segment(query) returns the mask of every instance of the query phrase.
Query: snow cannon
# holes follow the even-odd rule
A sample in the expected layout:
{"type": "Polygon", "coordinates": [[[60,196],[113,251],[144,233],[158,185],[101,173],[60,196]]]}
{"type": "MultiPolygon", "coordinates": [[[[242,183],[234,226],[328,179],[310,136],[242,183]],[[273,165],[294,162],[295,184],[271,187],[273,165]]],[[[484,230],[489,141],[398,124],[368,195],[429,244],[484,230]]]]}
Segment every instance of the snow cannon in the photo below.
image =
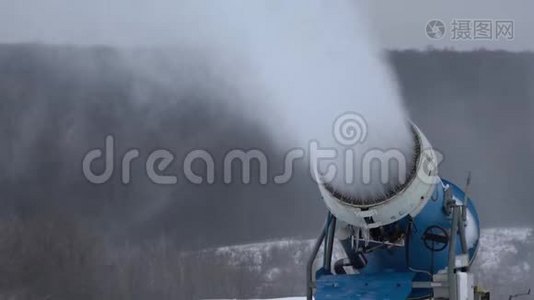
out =
{"type": "Polygon", "coordinates": [[[479,242],[479,219],[474,205],[467,193],[470,183],[470,174],[465,185],[465,192],[456,185],[438,176],[438,155],[418,126],[412,125],[412,133],[415,143],[415,162],[405,182],[391,192],[372,199],[361,199],[345,196],[333,187],[317,178],[320,192],[329,212],[323,229],[315,244],[307,266],[307,299],[325,300],[362,299],[447,299],[459,300],[489,299],[489,295],[478,292],[470,268],[476,256],[479,242]],[[322,248],[323,255],[321,267],[316,267],[317,255],[322,248]]]}

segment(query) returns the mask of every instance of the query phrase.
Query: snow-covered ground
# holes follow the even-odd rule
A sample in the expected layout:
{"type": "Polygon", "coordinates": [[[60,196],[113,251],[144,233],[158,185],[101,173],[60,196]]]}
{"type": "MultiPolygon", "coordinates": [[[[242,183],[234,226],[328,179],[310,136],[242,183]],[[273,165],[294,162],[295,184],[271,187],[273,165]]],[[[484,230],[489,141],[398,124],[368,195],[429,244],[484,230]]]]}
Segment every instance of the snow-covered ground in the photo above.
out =
{"type": "MultiPolygon", "coordinates": [[[[219,257],[234,268],[239,268],[245,272],[258,275],[258,294],[269,296],[274,291],[284,290],[287,295],[297,295],[302,294],[303,288],[305,264],[313,246],[314,240],[281,240],[250,244],[230,246],[204,250],[202,255],[219,257]],[[300,284],[299,288],[287,288],[287,285],[296,285],[300,284]]],[[[480,284],[487,289],[491,290],[495,299],[507,298],[509,294],[527,289],[534,286],[534,240],[534,228],[490,228],[481,230],[480,246],[478,256],[473,269],[480,284]]],[[[335,256],[341,257],[343,255],[340,248],[336,247],[335,256]]],[[[293,300],[304,298],[276,298],[280,299],[293,300]]]]}
{"type": "MultiPolygon", "coordinates": [[[[499,272],[505,266],[511,267],[514,274],[509,275],[521,275],[518,273],[529,272],[531,269],[531,263],[528,259],[525,252],[521,253],[525,245],[530,253],[533,249],[528,246],[532,246],[533,242],[531,240],[534,230],[530,228],[494,228],[483,231],[481,236],[479,253],[477,263],[480,269],[486,273],[492,273],[499,272]],[[523,257],[525,260],[516,264],[510,264],[507,260],[514,258],[523,257]]],[[[509,279],[518,278],[516,276],[509,279]]]]}

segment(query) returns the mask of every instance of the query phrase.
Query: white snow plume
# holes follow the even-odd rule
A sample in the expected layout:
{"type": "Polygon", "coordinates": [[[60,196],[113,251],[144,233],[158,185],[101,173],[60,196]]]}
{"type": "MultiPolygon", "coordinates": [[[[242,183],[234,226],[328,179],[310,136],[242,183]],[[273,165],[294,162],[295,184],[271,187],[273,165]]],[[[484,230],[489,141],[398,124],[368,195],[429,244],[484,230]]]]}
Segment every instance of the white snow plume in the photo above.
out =
{"type": "Polygon", "coordinates": [[[369,33],[353,1],[287,1],[270,4],[252,1],[256,9],[247,10],[246,17],[252,20],[247,28],[249,52],[253,67],[258,69],[261,83],[267,92],[263,99],[273,105],[279,117],[263,115],[263,119],[276,129],[285,128],[303,144],[316,140],[321,147],[334,148],[337,152],[337,158],[319,164],[324,180],[331,181],[333,188],[348,196],[363,198],[373,198],[385,194],[399,182],[413,167],[414,143],[407,121],[407,117],[394,80],[380,54],[369,39],[369,33]],[[371,149],[380,152],[391,150],[404,154],[399,162],[403,171],[399,176],[395,163],[390,167],[385,182],[380,177],[379,167],[376,163],[371,166],[371,175],[366,182],[362,159],[371,149]],[[325,175],[326,167],[334,161],[337,172],[334,176],[325,175]],[[345,157],[346,149],[354,150],[354,163],[345,157]],[[352,176],[346,174],[346,168],[353,171],[352,176]]]}
{"type": "MultiPolygon", "coordinates": [[[[372,44],[368,31],[354,1],[319,1],[299,0],[295,1],[235,0],[222,2],[206,1],[195,1],[191,6],[194,12],[200,11],[204,17],[190,29],[202,28],[201,44],[207,41],[210,47],[216,47],[214,52],[230,63],[224,67],[232,70],[231,63],[239,61],[245,73],[233,72],[237,84],[249,100],[245,105],[257,119],[264,122],[280,136],[288,133],[289,137],[298,140],[300,146],[308,145],[311,140],[317,141],[320,148],[327,147],[337,150],[337,157],[319,163],[323,180],[330,182],[333,188],[349,197],[372,198],[384,195],[401,181],[413,167],[414,144],[403,105],[394,80],[384,62],[380,52],[372,44]],[[404,155],[389,167],[385,178],[381,178],[380,167],[375,160],[371,168],[371,175],[366,181],[362,159],[371,150],[385,151],[393,150],[404,155]],[[347,159],[345,154],[348,149],[354,150],[354,161],[347,159]],[[333,162],[335,173],[325,174],[326,169],[331,167],[333,162]]],[[[320,154],[308,153],[315,160],[320,154]]]]}
{"type": "MultiPolygon", "coordinates": [[[[47,42],[64,43],[116,45],[130,47],[178,47],[177,59],[189,60],[191,55],[182,55],[184,48],[197,55],[196,59],[209,66],[202,70],[202,77],[194,81],[201,88],[215,89],[222,84],[221,93],[231,93],[249,117],[266,123],[278,140],[296,139],[300,146],[307,146],[310,140],[316,140],[321,148],[326,147],[337,150],[337,158],[320,163],[321,174],[334,163],[337,170],[334,176],[323,176],[322,180],[331,181],[333,188],[345,195],[361,198],[371,198],[384,195],[411,169],[414,146],[405,111],[397,89],[397,85],[381,54],[373,44],[359,2],[348,0],[225,0],[184,0],[180,1],[156,0],[149,3],[95,0],[85,4],[64,0],[56,0],[28,11],[18,6],[13,8],[32,20],[34,35],[21,35],[47,42]],[[364,180],[362,161],[364,154],[371,149],[381,151],[395,149],[404,155],[401,168],[390,166],[384,181],[380,178],[380,167],[375,161],[368,181],[364,180]],[[338,124],[342,132],[336,141],[333,135],[334,120],[344,115],[346,119],[338,124]],[[353,163],[345,158],[347,148],[355,151],[353,163]],[[397,169],[406,171],[398,176],[397,169]],[[345,115],[349,111],[358,115],[345,115]]],[[[148,75],[156,77],[162,82],[175,77],[148,70],[148,75]]],[[[176,72],[188,72],[190,67],[177,62],[176,72]]],[[[157,64],[155,69],[167,69],[169,64],[157,64]]]]}

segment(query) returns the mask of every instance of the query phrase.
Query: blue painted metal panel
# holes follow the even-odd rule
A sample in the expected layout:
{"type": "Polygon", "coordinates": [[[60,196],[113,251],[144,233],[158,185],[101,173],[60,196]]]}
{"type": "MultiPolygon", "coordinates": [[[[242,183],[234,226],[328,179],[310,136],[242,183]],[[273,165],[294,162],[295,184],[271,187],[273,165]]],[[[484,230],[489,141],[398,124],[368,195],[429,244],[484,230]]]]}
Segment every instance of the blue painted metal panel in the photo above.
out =
{"type": "Polygon", "coordinates": [[[318,278],[316,282],[317,286],[316,299],[326,300],[330,299],[335,300],[352,300],[356,299],[367,300],[403,300],[407,299],[411,292],[412,288],[412,281],[415,274],[411,272],[380,272],[382,273],[366,274],[342,275],[326,275],[318,278]]]}
{"type": "MultiPolygon", "coordinates": [[[[447,216],[443,211],[444,195],[444,190],[441,184],[437,184],[434,194],[420,214],[415,217],[414,222],[414,226],[409,244],[409,257],[410,267],[414,269],[427,271],[434,274],[446,268],[448,263],[448,246],[438,252],[433,252],[425,248],[422,238],[424,232],[427,227],[433,225],[437,225],[449,230],[451,226],[451,216],[447,216]]],[[[373,273],[380,272],[387,269],[402,272],[408,271],[405,248],[395,248],[391,249],[383,249],[375,251],[367,255],[369,264],[361,273],[373,273]]],[[[459,187],[448,181],[443,180],[443,183],[452,189],[453,197],[462,202],[465,194],[459,187]]],[[[479,219],[473,202],[469,201],[468,208],[474,219],[474,224],[470,225],[476,227],[476,231],[479,232],[479,219]]],[[[414,291],[409,297],[417,298],[431,295],[431,289],[419,289],[414,291]]],[[[432,278],[424,273],[417,273],[415,277],[415,281],[430,281],[432,278]]],[[[469,248],[469,254],[472,261],[475,258],[478,247],[478,240],[474,246],[469,248]]],[[[459,255],[461,251],[459,235],[457,235],[456,251],[459,255]]],[[[404,227],[403,219],[398,224],[404,227]]]]}
{"type": "MultiPolygon", "coordinates": [[[[411,281],[431,281],[431,276],[421,272],[410,272],[409,267],[413,270],[422,270],[434,274],[446,268],[448,260],[448,246],[439,251],[431,251],[424,246],[423,235],[426,228],[435,225],[449,230],[451,226],[451,216],[446,215],[443,210],[444,198],[444,190],[442,184],[438,183],[434,194],[420,214],[414,218],[407,254],[406,247],[394,248],[382,248],[367,254],[368,264],[359,275],[322,275],[317,282],[316,299],[324,300],[329,299],[341,300],[346,299],[401,299],[427,297],[431,295],[431,289],[411,289],[411,281]]],[[[452,190],[453,197],[461,203],[464,198],[464,193],[460,188],[448,181],[443,180],[444,184],[449,186],[452,190]]],[[[471,200],[468,205],[469,212],[472,214],[474,223],[469,225],[475,227],[478,236],[479,228],[479,217],[471,200]]],[[[472,261],[476,255],[478,247],[478,238],[475,243],[469,247],[469,255],[472,261]]],[[[402,228],[407,228],[408,220],[404,218],[396,224],[402,228]]],[[[457,235],[456,252],[461,253],[459,238],[457,235]]]]}

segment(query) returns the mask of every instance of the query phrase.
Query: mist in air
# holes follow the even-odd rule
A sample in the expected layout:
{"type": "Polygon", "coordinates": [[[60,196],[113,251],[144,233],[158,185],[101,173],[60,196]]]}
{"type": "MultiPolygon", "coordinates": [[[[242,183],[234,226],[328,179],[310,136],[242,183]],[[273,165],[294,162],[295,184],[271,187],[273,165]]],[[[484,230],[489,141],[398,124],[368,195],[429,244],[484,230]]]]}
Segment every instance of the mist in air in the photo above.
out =
{"type": "MultiPolygon", "coordinates": [[[[336,165],[336,174],[330,173],[320,180],[331,181],[334,188],[347,195],[366,198],[383,194],[398,182],[396,166],[391,166],[391,179],[385,184],[381,182],[376,165],[370,184],[363,184],[360,161],[368,149],[388,150],[397,148],[406,156],[406,170],[412,168],[413,142],[407,123],[407,117],[394,79],[370,37],[363,10],[357,2],[348,0],[334,1],[231,0],[227,1],[190,0],[178,1],[161,0],[149,3],[137,1],[130,3],[124,1],[80,3],[56,0],[51,3],[36,3],[28,8],[13,3],[14,16],[18,14],[31,16],[31,21],[14,30],[15,34],[37,42],[61,44],[108,45],[120,48],[126,62],[136,72],[180,93],[184,90],[219,90],[227,96],[229,90],[233,96],[226,97],[224,105],[241,111],[249,118],[265,126],[277,140],[287,142],[284,147],[308,147],[310,141],[315,140],[320,147],[335,148],[338,158],[320,163],[320,174],[326,174],[331,163],[336,165]],[[344,128],[349,135],[367,126],[363,141],[346,145],[334,139],[333,130],[335,120],[348,112],[357,113],[363,117],[365,124],[351,124],[350,119],[344,128]],[[343,154],[348,149],[354,149],[354,163],[345,166],[346,159],[343,154]],[[166,51],[146,51],[141,55],[133,49],[166,49],[166,51]],[[347,178],[348,169],[352,169],[352,179],[347,178]]],[[[159,105],[157,99],[150,99],[155,105],[159,105]]]]}
{"type": "MultiPolygon", "coordinates": [[[[281,256],[269,252],[264,267],[285,265],[288,272],[268,281],[252,273],[247,262],[243,269],[224,256],[215,256],[200,249],[284,238],[310,239],[319,233],[327,211],[308,168],[308,157],[295,162],[293,178],[286,184],[259,184],[257,165],[252,165],[251,184],[242,184],[237,161],[232,185],[222,182],[222,168],[225,155],[232,149],[262,149],[269,159],[269,179],[283,171],[285,153],[296,146],[308,150],[310,143],[338,151],[338,159],[326,159],[320,165],[321,180],[332,179],[331,186],[345,195],[370,199],[388,192],[397,178],[383,184],[376,168],[371,184],[363,184],[358,163],[365,151],[397,149],[404,153],[409,171],[414,146],[407,120],[410,116],[446,159],[439,167],[440,175],[463,186],[469,171],[473,174],[470,192],[478,208],[484,227],[532,226],[532,196],[529,181],[534,175],[529,159],[534,155],[534,83],[534,54],[487,51],[419,50],[388,51],[387,58],[375,46],[361,1],[248,0],[166,0],[146,1],[6,0],[1,2],[0,57],[0,232],[3,256],[1,295],[11,299],[131,299],[174,299],[253,298],[303,294],[305,282],[290,262],[308,255],[299,245],[281,256]],[[108,182],[97,186],[87,181],[82,172],[82,159],[91,149],[102,149],[107,135],[115,136],[115,172],[108,182]],[[191,184],[183,175],[183,159],[192,149],[205,149],[216,161],[216,183],[191,184]],[[169,149],[177,158],[162,174],[178,176],[177,185],[156,185],[146,176],[145,159],[156,149],[169,149]],[[121,158],[129,149],[139,149],[140,157],[132,163],[131,184],[121,184],[121,158]],[[343,155],[348,150],[355,150],[353,183],[344,182],[345,163],[343,155]],[[337,123],[346,139],[365,133],[353,143],[341,143],[334,134],[337,123]],[[402,99],[389,64],[400,79],[402,99]],[[338,168],[334,178],[327,177],[332,163],[338,168]],[[407,101],[409,117],[402,100],[407,101]]],[[[531,245],[527,243],[502,264],[514,268],[523,256],[531,260],[531,245]]],[[[94,163],[95,174],[103,170],[103,159],[94,163]]],[[[407,30],[396,28],[392,31],[404,40],[407,30]]],[[[200,162],[194,169],[205,176],[206,167],[200,162]]],[[[257,260],[258,250],[249,257],[240,254],[238,258],[257,260]]],[[[517,42],[524,26],[517,22],[517,42]]],[[[391,176],[398,172],[392,165],[391,176]]],[[[422,25],[420,35],[426,41],[422,25]]]]}
{"type": "MultiPolygon", "coordinates": [[[[407,116],[397,90],[396,82],[383,61],[382,55],[372,44],[364,18],[359,13],[359,7],[352,1],[327,2],[323,1],[234,1],[221,2],[207,1],[185,1],[175,6],[179,13],[175,35],[163,44],[175,45],[207,55],[209,74],[204,78],[198,78],[198,90],[211,85],[214,80],[219,80],[239,94],[241,100],[231,101],[230,105],[237,105],[250,117],[266,127],[278,140],[291,141],[297,146],[308,148],[310,142],[315,141],[320,148],[334,148],[338,155],[329,161],[324,161],[319,164],[320,181],[329,181],[335,189],[346,195],[363,198],[371,198],[384,195],[406,174],[398,174],[396,166],[391,166],[390,180],[384,183],[380,178],[378,165],[374,165],[371,181],[364,182],[361,164],[364,154],[370,150],[400,150],[405,156],[405,170],[411,170],[414,144],[408,125],[407,116]],[[352,164],[347,164],[346,149],[353,149],[352,164]],[[346,143],[343,138],[349,138],[360,135],[361,139],[346,143]],[[348,169],[353,170],[351,179],[347,178],[348,169]],[[332,162],[336,167],[333,174],[330,169],[332,162]],[[337,119],[341,126],[335,129],[337,119]],[[341,139],[334,134],[340,131],[341,139]]],[[[318,154],[308,152],[314,163],[318,154]]],[[[155,70],[150,76],[163,76],[155,70]]],[[[140,73],[150,67],[140,67],[140,73]]]]}

